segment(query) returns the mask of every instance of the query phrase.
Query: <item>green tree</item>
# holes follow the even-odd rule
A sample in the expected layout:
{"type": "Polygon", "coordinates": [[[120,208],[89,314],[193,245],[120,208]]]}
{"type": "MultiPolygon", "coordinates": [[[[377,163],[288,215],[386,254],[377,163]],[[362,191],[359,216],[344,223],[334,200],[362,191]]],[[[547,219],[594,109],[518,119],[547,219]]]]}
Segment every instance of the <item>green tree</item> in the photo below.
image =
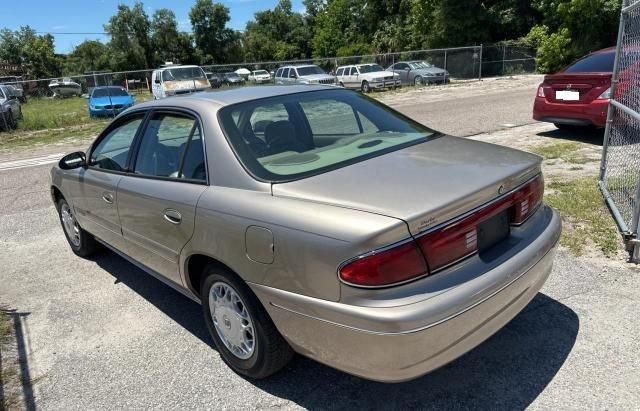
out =
{"type": "Polygon", "coordinates": [[[67,57],[64,68],[65,73],[72,74],[80,74],[86,71],[106,71],[111,70],[110,59],[110,51],[108,46],[101,42],[96,40],[86,40],[75,47],[67,57]]]}
{"type": "Polygon", "coordinates": [[[115,70],[134,70],[143,68],[148,69],[153,67],[154,54],[151,46],[150,29],[151,23],[148,16],[144,10],[143,2],[136,2],[132,8],[124,4],[118,4],[117,13],[109,19],[109,23],[104,26],[105,31],[112,37],[109,44],[112,52],[112,65],[115,70]]]}
{"type": "Polygon", "coordinates": [[[5,60],[13,64],[20,64],[30,78],[38,78],[55,77],[60,75],[62,66],[62,58],[55,54],[55,48],[53,36],[49,34],[43,35],[38,35],[30,26],[25,26],[16,31],[11,31],[4,28],[0,33],[0,59],[5,60]]]}
{"type": "Polygon", "coordinates": [[[533,0],[533,7],[540,13],[542,22],[532,27],[525,39],[538,49],[537,57],[538,69],[542,72],[551,72],[559,70],[574,59],[592,51],[615,44],[621,4],[618,0],[533,0]]]}
{"type": "Polygon", "coordinates": [[[196,0],[195,4],[191,9],[189,15],[192,27],[195,44],[200,54],[201,63],[222,63],[228,61],[232,53],[231,46],[237,46],[237,35],[232,29],[225,27],[230,20],[229,9],[220,3],[215,3],[211,0],[196,0]]]}
{"type": "Polygon", "coordinates": [[[154,61],[156,65],[160,64],[167,61],[173,61],[185,64],[190,64],[197,63],[192,38],[188,33],[179,32],[177,21],[175,15],[171,10],[163,8],[155,11],[152,18],[150,26],[151,34],[151,43],[154,54],[154,61]]]}
{"type": "Polygon", "coordinates": [[[244,35],[244,40],[246,52],[246,59],[254,61],[275,59],[280,60],[307,58],[311,55],[311,46],[312,32],[308,22],[302,14],[293,12],[291,0],[280,0],[274,9],[255,13],[254,20],[247,23],[244,35]]]}

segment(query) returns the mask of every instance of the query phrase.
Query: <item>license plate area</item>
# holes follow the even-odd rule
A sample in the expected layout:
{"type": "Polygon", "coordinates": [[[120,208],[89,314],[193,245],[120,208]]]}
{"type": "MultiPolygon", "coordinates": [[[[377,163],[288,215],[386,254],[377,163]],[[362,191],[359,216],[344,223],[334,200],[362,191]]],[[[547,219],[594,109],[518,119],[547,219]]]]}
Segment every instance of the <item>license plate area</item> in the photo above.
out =
{"type": "Polygon", "coordinates": [[[556,98],[557,100],[570,101],[579,101],[580,97],[580,93],[578,91],[566,90],[560,90],[556,91],[556,98]]]}
{"type": "Polygon", "coordinates": [[[508,237],[510,233],[509,214],[509,208],[491,217],[477,225],[477,230],[478,252],[481,253],[508,237]]]}

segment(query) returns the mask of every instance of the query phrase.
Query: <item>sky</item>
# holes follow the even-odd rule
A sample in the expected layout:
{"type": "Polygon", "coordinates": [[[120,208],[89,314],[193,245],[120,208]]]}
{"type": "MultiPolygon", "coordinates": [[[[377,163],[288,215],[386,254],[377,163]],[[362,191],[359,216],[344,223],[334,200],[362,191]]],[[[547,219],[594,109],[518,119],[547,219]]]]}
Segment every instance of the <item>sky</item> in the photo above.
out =
{"type": "MultiPolygon", "coordinates": [[[[2,0],[0,26],[15,30],[22,26],[28,25],[40,32],[50,32],[55,36],[56,53],[68,53],[77,45],[87,39],[95,39],[107,42],[109,37],[102,35],[53,34],[56,33],[99,33],[104,31],[103,26],[116,11],[119,3],[133,5],[134,0],[2,0]]],[[[278,0],[221,0],[224,5],[229,8],[231,19],[229,26],[234,29],[243,30],[247,21],[251,20],[256,11],[271,9],[277,4],[278,0]]],[[[179,30],[190,31],[191,27],[188,16],[189,10],[196,0],[142,0],[147,13],[150,17],[156,9],[163,8],[171,9],[175,13],[179,26],[179,30]]],[[[293,10],[302,12],[304,8],[301,0],[292,0],[293,10]]]]}

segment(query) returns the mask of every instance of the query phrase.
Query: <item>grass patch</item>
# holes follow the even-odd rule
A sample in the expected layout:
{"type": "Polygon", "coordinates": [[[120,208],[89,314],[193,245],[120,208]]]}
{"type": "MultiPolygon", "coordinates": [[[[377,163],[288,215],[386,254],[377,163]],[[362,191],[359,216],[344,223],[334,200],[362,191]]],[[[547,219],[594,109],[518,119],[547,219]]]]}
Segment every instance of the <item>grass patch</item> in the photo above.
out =
{"type": "Polygon", "coordinates": [[[550,205],[558,209],[566,222],[560,243],[568,248],[572,253],[578,256],[584,254],[588,239],[606,256],[613,256],[620,248],[620,239],[598,187],[596,178],[589,177],[568,181],[551,182],[548,187],[554,191],[545,196],[545,201],[550,205]]]}
{"type": "Polygon", "coordinates": [[[98,133],[104,129],[109,120],[93,120],[89,123],[63,128],[50,129],[39,131],[21,131],[21,130],[0,134],[0,149],[12,149],[22,147],[28,147],[38,145],[44,145],[57,143],[66,140],[78,140],[95,137],[98,133]]]}
{"type": "Polygon", "coordinates": [[[19,404],[19,376],[17,371],[18,365],[12,362],[8,363],[6,354],[13,339],[13,322],[5,307],[0,306],[0,356],[3,360],[1,364],[0,373],[0,383],[2,387],[3,396],[0,397],[0,410],[17,408],[19,404]]]}
{"type": "Polygon", "coordinates": [[[570,153],[577,151],[581,148],[581,144],[577,142],[559,142],[551,144],[537,147],[530,148],[530,151],[541,156],[546,160],[557,159],[566,159],[570,153]]]}

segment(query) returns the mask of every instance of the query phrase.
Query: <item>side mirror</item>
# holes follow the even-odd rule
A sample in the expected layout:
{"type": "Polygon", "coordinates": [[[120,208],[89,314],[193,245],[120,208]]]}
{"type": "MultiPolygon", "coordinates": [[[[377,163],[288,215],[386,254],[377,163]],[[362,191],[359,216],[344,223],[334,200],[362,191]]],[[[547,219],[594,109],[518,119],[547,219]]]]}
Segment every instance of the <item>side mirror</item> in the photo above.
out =
{"type": "Polygon", "coordinates": [[[408,67],[404,69],[407,71],[409,71],[412,70],[408,67]]]}
{"type": "Polygon", "coordinates": [[[155,84],[160,84],[161,82],[159,78],[156,78],[154,81],[155,84]]]}
{"type": "Polygon", "coordinates": [[[73,169],[87,166],[86,157],[84,152],[79,151],[65,155],[59,162],[59,167],[64,170],[69,170],[73,169]]]}

